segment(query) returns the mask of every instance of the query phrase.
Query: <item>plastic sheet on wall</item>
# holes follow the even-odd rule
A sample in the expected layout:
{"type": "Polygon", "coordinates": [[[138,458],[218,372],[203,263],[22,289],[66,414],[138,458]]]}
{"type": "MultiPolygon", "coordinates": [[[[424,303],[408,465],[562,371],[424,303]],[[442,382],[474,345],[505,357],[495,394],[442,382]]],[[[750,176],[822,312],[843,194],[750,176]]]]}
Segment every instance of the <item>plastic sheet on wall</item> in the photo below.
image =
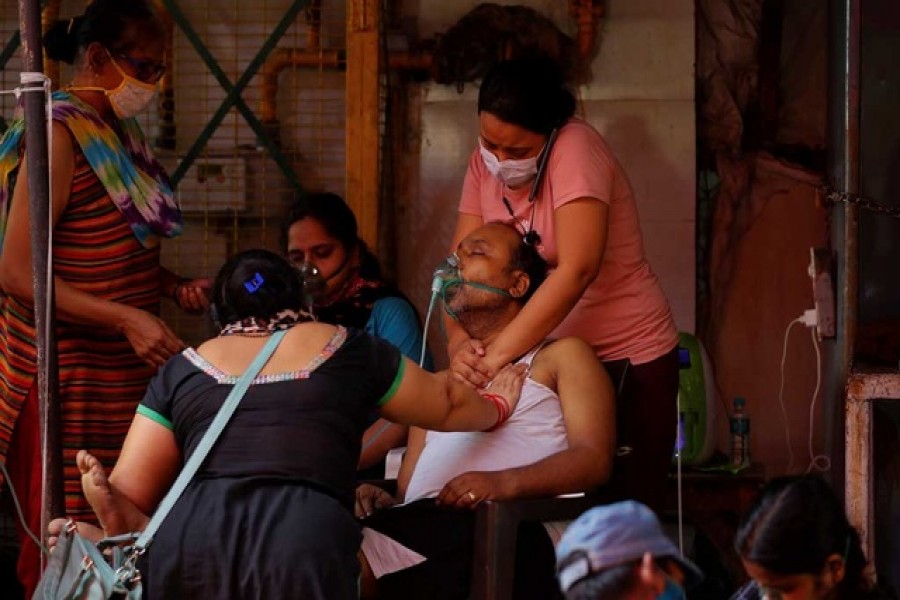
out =
{"type": "Polygon", "coordinates": [[[736,249],[771,196],[797,180],[815,186],[821,185],[821,174],[803,165],[795,164],[781,151],[786,147],[805,149],[807,156],[824,148],[827,3],[812,3],[801,0],[785,0],[779,17],[780,37],[777,122],[773,124],[774,134],[758,147],[746,148],[747,128],[759,125],[749,118],[760,102],[760,81],[761,31],[763,27],[763,0],[700,0],[697,4],[697,24],[698,144],[701,157],[701,169],[716,173],[716,188],[697,202],[708,202],[712,206],[698,206],[698,212],[709,216],[707,221],[699,223],[698,272],[705,283],[699,287],[709,296],[697,300],[704,310],[699,316],[700,331],[709,332],[721,314],[733,268],[736,249]],[[764,178],[758,175],[760,164],[769,167],[764,178]]]}

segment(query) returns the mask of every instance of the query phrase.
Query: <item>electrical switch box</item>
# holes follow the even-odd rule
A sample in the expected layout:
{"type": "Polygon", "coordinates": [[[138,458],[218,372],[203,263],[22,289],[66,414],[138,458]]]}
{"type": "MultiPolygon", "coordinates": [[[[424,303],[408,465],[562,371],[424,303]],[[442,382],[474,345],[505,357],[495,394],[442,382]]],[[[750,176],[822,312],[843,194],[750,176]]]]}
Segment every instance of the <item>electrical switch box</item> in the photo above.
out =
{"type": "Polygon", "coordinates": [[[186,171],[176,190],[182,209],[186,213],[214,213],[242,211],[246,208],[246,164],[244,158],[231,156],[217,157],[198,157],[186,171]]]}
{"type": "Polygon", "coordinates": [[[834,263],[831,251],[824,248],[810,248],[810,258],[809,273],[812,283],[812,288],[817,320],[816,325],[818,339],[834,338],[836,334],[835,313],[835,294],[834,281],[832,276],[834,263]]]}

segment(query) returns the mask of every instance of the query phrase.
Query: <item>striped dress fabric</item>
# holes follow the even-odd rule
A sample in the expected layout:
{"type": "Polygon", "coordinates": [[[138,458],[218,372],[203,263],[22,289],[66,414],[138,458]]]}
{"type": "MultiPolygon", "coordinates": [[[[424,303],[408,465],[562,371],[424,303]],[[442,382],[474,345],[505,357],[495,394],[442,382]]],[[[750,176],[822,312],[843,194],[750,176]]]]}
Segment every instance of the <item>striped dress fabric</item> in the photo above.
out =
{"type": "MultiPolygon", "coordinates": [[[[113,328],[71,324],[58,319],[57,328],[65,478],[66,510],[69,517],[93,521],[93,514],[82,493],[74,455],[81,449],[90,449],[108,468],[114,465],[137,406],[155,370],[137,357],[127,339],[113,328]]],[[[139,242],[132,227],[114,202],[78,146],[74,143],[75,171],[68,205],[54,231],[53,245],[55,273],[74,287],[98,297],[142,309],[154,314],[159,313],[159,245],[147,248],[139,242]]],[[[0,302],[0,457],[5,460],[17,416],[25,398],[36,381],[36,354],[33,312],[31,307],[7,295],[0,302]]]]}
{"type": "MultiPolygon", "coordinates": [[[[129,223],[139,241],[146,246],[158,245],[160,237],[174,237],[180,234],[182,226],[182,215],[167,174],[156,158],[137,121],[133,118],[119,120],[112,124],[104,120],[95,109],[69,92],[61,90],[53,93],[53,119],[65,125],[105,187],[107,193],[129,223]]],[[[5,232],[9,201],[12,194],[14,178],[21,158],[21,151],[25,128],[24,110],[21,101],[15,111],[13,120],[0,141],[0,241],[5,232]]]]}

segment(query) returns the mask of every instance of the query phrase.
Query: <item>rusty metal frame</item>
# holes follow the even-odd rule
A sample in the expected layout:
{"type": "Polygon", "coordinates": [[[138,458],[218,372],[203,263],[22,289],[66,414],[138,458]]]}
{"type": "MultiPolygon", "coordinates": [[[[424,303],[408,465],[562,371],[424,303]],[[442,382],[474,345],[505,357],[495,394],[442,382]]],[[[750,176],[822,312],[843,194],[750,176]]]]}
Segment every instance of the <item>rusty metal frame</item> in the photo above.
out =
{"type": "Polygon", "coordinates": [[[859,533],[863,550],[869,562],[869,569],[874,573],[876,527],[875,522],[875,507],[874,436],[873,402],[877,400],[900,400],[900,373],[858,373],[851,376],[848,384],[846,399],[845,468],[845,506],[849,521],[859,533]]]}

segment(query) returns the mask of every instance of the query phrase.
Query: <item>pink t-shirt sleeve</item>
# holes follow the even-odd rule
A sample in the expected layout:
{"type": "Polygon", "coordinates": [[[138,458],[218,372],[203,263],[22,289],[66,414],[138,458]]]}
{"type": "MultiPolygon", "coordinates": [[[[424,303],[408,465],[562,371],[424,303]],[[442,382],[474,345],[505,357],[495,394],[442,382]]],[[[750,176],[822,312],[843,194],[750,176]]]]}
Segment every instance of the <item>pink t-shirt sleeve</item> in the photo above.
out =
{"type": "Polygon", "coordinates": [[[462,193],[458,209],[460,213],[482,216],[483,214],[481,203],[481,187],[482,179],[486,174],[486,170],[478,150],[476,149],[470,156],[468,166],[463,184],[462,193]]]}
{"type": "Polygon", "coordinates": [[[588,197],[597,199],[608,204],[612,203],[616,174],[616,162],[601,136],[592,128],[582,121],[572,120],[565,128],[561,129],[548,164],[549,184],[552,188],[553,208],[558,208],[576,199],[588,197]]]}

